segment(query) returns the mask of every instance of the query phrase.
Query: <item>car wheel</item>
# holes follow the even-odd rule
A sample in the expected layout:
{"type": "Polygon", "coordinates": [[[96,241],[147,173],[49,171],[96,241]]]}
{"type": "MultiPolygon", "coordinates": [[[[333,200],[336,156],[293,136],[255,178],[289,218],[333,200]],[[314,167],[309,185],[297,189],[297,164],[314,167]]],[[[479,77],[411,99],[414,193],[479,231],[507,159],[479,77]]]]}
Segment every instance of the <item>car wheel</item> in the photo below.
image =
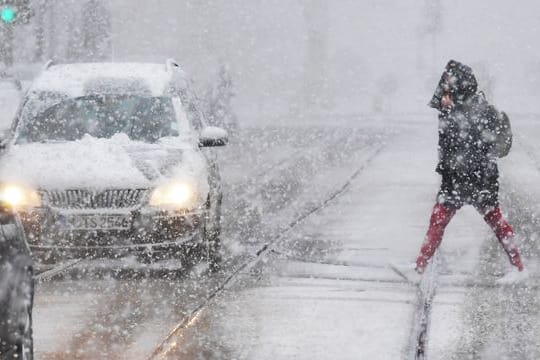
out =
{"type": "Polygon", "coordinates": [[[33,279],[32,259],[25,242],[24,234],[17,227],[21,224],[17,221],[7,224],[2,221],[0,228],[0,237],[2,237],[0,252],[3,255],[0,260],[0,358],[33,359],[32,325],[32,310],[34,286],[33,279]]]}

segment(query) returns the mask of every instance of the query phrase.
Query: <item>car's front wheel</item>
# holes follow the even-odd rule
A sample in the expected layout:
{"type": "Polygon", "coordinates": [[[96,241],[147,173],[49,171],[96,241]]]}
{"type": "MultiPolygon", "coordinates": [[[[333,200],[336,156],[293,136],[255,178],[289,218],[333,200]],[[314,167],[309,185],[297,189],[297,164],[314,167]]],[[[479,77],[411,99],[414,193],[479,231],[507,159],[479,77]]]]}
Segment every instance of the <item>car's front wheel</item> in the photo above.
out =
{"type": "Polygon", "coordinates": [[[33,271],[31,255],[28,249],[21,224],[14,215],[0,213],[0,336],[0,358],[33,359],[32,322],[32,308],[34,287],[33,280],[33,271]]]}

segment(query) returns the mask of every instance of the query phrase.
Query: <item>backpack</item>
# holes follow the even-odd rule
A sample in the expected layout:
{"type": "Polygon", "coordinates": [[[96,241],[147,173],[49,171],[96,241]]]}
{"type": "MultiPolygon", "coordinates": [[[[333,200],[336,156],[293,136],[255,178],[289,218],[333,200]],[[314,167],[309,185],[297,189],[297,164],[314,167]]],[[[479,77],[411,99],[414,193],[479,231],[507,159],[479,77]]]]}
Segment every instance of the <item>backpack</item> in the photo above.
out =
{"type": "Polygon", "coordinates": [[[492,152],[493,155],[499,158],[505,157],[509,152],[511,148],[512,144],[512,134],[510,122],[509,118],[505,112],[499,112],[496,120],[497,122],[495,129],[495,141],[494,146],[492,152]]]}

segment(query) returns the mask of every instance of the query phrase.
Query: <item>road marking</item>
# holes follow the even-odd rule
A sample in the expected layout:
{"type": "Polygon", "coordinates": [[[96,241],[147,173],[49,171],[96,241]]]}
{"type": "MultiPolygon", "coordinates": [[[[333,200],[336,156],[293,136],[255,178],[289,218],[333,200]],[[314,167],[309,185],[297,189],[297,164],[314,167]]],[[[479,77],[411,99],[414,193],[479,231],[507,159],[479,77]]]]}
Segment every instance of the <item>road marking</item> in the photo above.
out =
{"type": "Polygon", "coordinates": [[[186,314],[183,320],[177,325],[155,349],[148,359],[155,359],[160,355],[161,358],[167,358],[167,356],[177,345],[176,341],[171,341],[174,336],[180,335],[181,331],[187,329],[191,324],[195,323],[203,309],[216,297],[230,285],[234,284],[235,278],[246,270],[252,269],[268,253],[273,252],[273,246],[283,239],[285,235],[312,215],[320,211],[348,190],[352,183],[365,169],[378,154],[382,151],[385,146],[383,143],[373,147],[373,151],[357,169],[347,179],[344,184],[326,198],[323,202],[299,216],[295,220],[291,221],[287,227],[271,240],[259,248],[255,253],[254,257],[246,261],[234,271],[210,294],[197,306],[186,314]]]}
{"type": "Polygon", "coordinates": [[[49,281],[66,270],[84,260],[85,259],[73,259],[56,266],[54,268],[47,270],[35,275],[34,278],[35,282],[40,283],[44,282],[49,281]]]}

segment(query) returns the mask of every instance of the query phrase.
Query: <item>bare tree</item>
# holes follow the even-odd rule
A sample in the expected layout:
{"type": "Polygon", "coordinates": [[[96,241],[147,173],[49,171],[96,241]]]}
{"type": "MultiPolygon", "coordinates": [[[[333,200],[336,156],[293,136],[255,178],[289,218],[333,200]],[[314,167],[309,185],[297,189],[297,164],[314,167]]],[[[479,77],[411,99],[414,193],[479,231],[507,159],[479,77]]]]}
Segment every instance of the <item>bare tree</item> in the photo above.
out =
{"type": "Polygon", "coordinates": [[[236,135],[239,126],[237,117],[232,104],[232,100],[235,95],[233,82],[228,68],[226,65],[222,65],[218,71],[216,82],[210,85],[206,92],[204,102],[205,116],[210,125],[222,127],[228,131],[232,136],[236,135]]]}
{"type": "Polygon", "coordinates": [[[328,48],[328,0],[304,0],[304,16],[306,25],[307,37],[305,64],[305,75],[304,86],[305,104],[308,106],[318,105],[327,106],[330,100],[327,89],[328,85],[327,76],[328,48]]]}
{"type": "Polygon", "coordinates": [[[100,0],[89,0],[82,6],[82,49],[81,60],[90,61],[99,61],[111,59],[112,48],[111,35],[111,14],[109,8],[100,0]]]}
{"type": "Polygon", "coordinates": [[[4,67],[8,67],[12,66],[13,62],[13,24],[0,24],[0,58],[3,63],[4,67]]]}
{"type": "Polygon", "coordinates": [[[46,4],[45,0],[39,0],[34,2],[34,10],[35,14],[34,19],[34,34],[35,38],[34,55],[34,62],[42,62],[45,52],[45,14],[47,10],[46,4]]]}
{"type": "Polygon", "coordinates": [[[434,61],[437,56],[437,45],[439,37],[443,30],[443,6],[441,0],[425,0],[425,4],[422,17],[425,21],[420,30],[420,38],[418,56],[418,68],[423,70],[426,66],[426,62],[429,64],[435,65],[434,61]]]}
{"type": "Polygon", "coordinates": [[[67,38],[66,55],[66,59],[69,61],[79,61],[83,60],[86,52],[84,48],[83,37],[81,26],[81,22],[80,11],[76,11],[79,9],[72,9],[72,15],[68,21],[70,31],[67,38]]]}
{"type": "Polygon", "coordinates": [[[58,41],[57,30],[57,26],[56,22],[57,20],[56,5],[56,1],[46,1],[46,6],[43,15],[45,18],[46,23],[45,27],[46,39],[46,54],[48,59],[52,59],[57,57],[57,47],[58,41]]]}

